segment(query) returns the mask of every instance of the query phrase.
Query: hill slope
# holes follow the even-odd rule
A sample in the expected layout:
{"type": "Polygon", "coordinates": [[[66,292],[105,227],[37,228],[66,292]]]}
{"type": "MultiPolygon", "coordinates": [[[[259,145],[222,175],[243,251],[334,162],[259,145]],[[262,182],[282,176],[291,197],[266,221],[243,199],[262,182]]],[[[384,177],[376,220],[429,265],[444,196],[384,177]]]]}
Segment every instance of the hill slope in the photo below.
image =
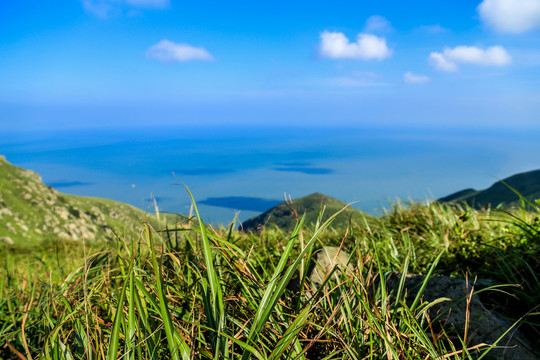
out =
{"type": "Polygon", "coordinates": [[[497,182],[487,189],[478,191],[479,190],[469,189],[463,190],[439,199],[440,202],[464,202],[475,208],[481,208],[489,206],[496,206],[503,203],[506,206],[510,206],[519,202],[519,197],[507,185],[511,186],[523,196],[530,200],[540,199],[540,169],[534,171],[526,172],[517,174],[497,182]]]}
{"type": "MultiPolygon", "coordinates": [[[[305,212],[306,216],[305,222],[309,227],[315,224],[322,205],[326,206],[323,221],[324,221],[332,215],[345,207],[347,204],[339,200],[320,193],[313,193],[313,194],[300,198],[294,200],[294,208],[291,204],[284,202],[266,211],[260,215],[249,219],[243,222],[242,226],[245,231],[252,231],[257,230],[265,226],[275,226],[285,230],[289,230],[293,229],[297,221],[294,211],[295,208],[300,218],[305,212]]],[[[366,219],[372,219],[373,217],[349,206],[335,219],[331,226],[335,228],[345,228],[350,222],[361,223],[366,219]]]]}
{"type": "Polygon", "coordinates": [[[31,244],[49,238],[56,238],[78,240],[110,239],[114,237],[113,229],[118,230],[140,228],[141,221],[146,217],[153,217],[129,205],[111,200],[63,194],[48,186],[43,183],[40,176],[34,172],[17,167],[6,161],[5,157],[0,155],[0,243],[6,243],[31,244]]]}

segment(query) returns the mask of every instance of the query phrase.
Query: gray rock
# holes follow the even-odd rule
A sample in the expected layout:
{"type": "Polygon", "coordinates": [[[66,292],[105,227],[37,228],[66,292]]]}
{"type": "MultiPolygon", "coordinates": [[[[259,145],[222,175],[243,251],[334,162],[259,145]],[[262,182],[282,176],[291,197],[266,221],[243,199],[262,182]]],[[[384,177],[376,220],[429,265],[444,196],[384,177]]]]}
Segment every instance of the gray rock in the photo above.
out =
{"type": "Polygon", "coordinates": [[[325,246],[313,255],[313,261],[310,269],[308,273],[308,277],[315,286],[318,287],[324,282],[324,280],[334,267],[337,267],[333,275],[335,281],[338,281],[343,271],[345,271],[350,275],[354,270],[353,266],[349,263],[349,254],[344,251],[340,251],[339,247],[325,246]]]}
{"type": "Polygon", "coordinates": [[[6,229],[11,233],[13,234],[17,234],[17,231],[16,230],[11,223],[10,224],[9,222],[5,224],[6,229]]]}
{"type": "MultiPolygon", "coordinates": [[[[498,347],[491,350],[488,354],[488,359],[517,360],[535,360],[540,359],[538,355],[533,353],[527,340],[516,327],[509,331],[511,324],[506,323],[498,314],[487,309],[476,294],[471,295],[468,305],[467,300],[473,287],[473,283],[445,276],[434,276],[429,279],[421,297],[421,302],[430,302],[443,298],[450,299],[431,306],[427,313],[432,322],[448,331],[454,329],[462,338],[465,332],[467,313],[469,313],[468,338],[466,343],[469,347],[481,344],[493,344],[497,342],[498,347]]],[[[354,268],[349,262],[349,254],[336,247],[324,247],[313,255],[313,259],[308,276],[315,288],[321,287],[324,280],[334,267],[338,267],[334,273],[334,278],[337,282],[343,271],[352,276],[354,268]]],[[[407,304],[411,306],[425,279],[422,275],[408,274],[404,284],[407,304]]],[[[400,284],[401,273],[393,273],[386,278],[387,289],[395,288],[400,284]]]]}
{"type": "MultiPolygon", "coordinates": [[[[352,274],[354,269],[352,265],[348,264],[349,254],[344,251],[339,251],[339,247],[326,246],[316,251],[312,256],[312,260],[309,268],[307,272],[308,285],[311,289],[305,292],[306,296],[311,297],[313,292],[317,290],[322,284],[327,275],[331,272],[336,265],[338,268],[334,271],[333,276],[334,280],[338,281],[343,271],[347,271],[348,274],[352,274]]],[[[287,288],[293,291],[300,291],[300,277],[296,277],[291,280],[287,286],[287,288]]]]}
{"type": "Polygon", "coordinates": [[[2,236],[1,238],[0,236],[0,243],[4,243],[8,245],[13,245],[14,243],[14,242],[10,237],[6,236],[2,236]]]}
{"type": "Polygon", "coordinates": [[[53,206],[52,209],[53,213],[59,216],[61,219],[66,220],[68,219],[70,214],[68,210],[64,207],[60,206],[53,206]]]}
{"type": "MultiPolygon", "coordinates": [[[[446,329],[453,329],[462,337],[465,331],[467,312],[469,312],[468,340],[468,346],[483,344],[493,344],[497,341],[497,346],[504,347],[492,349],[489,354],[488,358],[514,360],[536,360],[540,358],[532,352],[526,339],[516,327],[504,335],[511,326],[504,321],[495,313],[487,309],[476,294],[471,295],[469,305],[467,305],[467,300],[473,287],[473,283],[444,276],[433,276],[428,282],[420,299],[424,302],[430,302],[442,298],[447,298],[451,300],[442,302],[431,307],[427,313],[432,321],[446,329]]],[[[425,279],[425,276],[409,274],[405,279],[406,302],[411,305],[425,279]]],[[[402,274],[392,273],[387,280],[387,288],[398,287],[402,274]]]]}
{"type": "Polygon", "coordinates": [[[2,207],[1,209],[0,207],[0,219],[4,216],[2,215],[12,216],[13,216],[13,215],[12,211],[7,208],[2,207]]]}
{"type": "Polygon", "coordinates": [[[18,221],[17,224],[21,230],[25,233],[27,233],[29,230],[28,226],[23,223],[22,221],[18,221]]]}

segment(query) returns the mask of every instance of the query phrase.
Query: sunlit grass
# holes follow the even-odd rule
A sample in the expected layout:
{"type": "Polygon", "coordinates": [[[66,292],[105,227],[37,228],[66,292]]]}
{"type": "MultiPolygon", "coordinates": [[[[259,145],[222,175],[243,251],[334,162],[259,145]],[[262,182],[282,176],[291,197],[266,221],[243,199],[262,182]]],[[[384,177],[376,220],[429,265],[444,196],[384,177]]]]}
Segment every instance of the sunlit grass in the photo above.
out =
{"type": "Polygon", "coordinates": [[[538,339],[539,321],[537,315],[540,302],[539,261],[540,246],[538,212],[516,210],[479,212],[460,205],[399,203],[376,221],[352,225],[345,233],[330,230],[335,213],[325,222],[318,221],[312,229],[304,226],[302,217],[291,234],[274,229],[248,234],[237,231],[233,222],[227,229],[214,229],[203,225],[195,206],[195,217],[188,223],[159,230],[143,223],[139,234],[118,235],[116,242],[46,244],[32,252],[12,246],[3,248],[0,276],[0,359],[376,359],[450,359],[477,358],[490,349],[486,346],[466,346],[466,334],[450,335],[431,326],[426,310],[435,303],[424,303],[419,293],[411,305],[406,303],[403,280],[395,289],[386,288],[385,275],[392,271],[426,274],[425,285],[432,274],[441,273],[458,277],[475,276],[491,284],[519,284],[505,290],[514,296],[490,297],[499,304],[498,310],[512,321],[522,317],[531,339],[538,339]],[[337,245],[350,254],[351,273],[334,268],[320,288],[312,288],[306,276],[313,250],[323,245],[337,245]],[[300,287],[288,286],[296,276],[300,287]]]}

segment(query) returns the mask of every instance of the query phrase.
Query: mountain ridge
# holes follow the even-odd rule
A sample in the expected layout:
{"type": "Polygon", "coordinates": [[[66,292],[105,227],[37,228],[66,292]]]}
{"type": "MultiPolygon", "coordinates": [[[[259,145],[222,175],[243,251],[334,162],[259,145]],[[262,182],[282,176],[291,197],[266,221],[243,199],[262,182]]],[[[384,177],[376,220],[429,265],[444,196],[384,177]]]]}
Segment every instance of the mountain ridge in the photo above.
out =
{"type": "Polygon", "coordinates": [[[459,191],[438,199],[439,202],[444,202],[465,203],[474,208],[478,209],[491,206],[492,207],[501,205],[505,207],[516,205],[520,202],[520,197],[513,191],[515,190],[525,198],[532,201],[540,198],[540,170],[533,170],[512,175],[506,178],[497,181],[489,187],[483,190],[477,190],[470,188],[459,191]]]}
{"type": "Polygon", "coordinates": [[[333,222],[331,227],[336,228],[346,228],[351,221],[357,223],[366,220],[374,219],[374,217],[359,210],[353,208],[348,204],[342,201],[318,192],[306,196],[294,199],[292,202],[283,202],[271,208],[259,215],[244,221],[241,227],[244,231],[256,231],[265,227],[274,226],[284,230],[292,230],[298,221],[296,214],[300,217],[305,214],[305,224],[311,226],[316,223],[320,210],[324,205],[325,209],[322,221],[327,220],[330,216],[343,209],[343,212],[339,214],[333,222]]]}

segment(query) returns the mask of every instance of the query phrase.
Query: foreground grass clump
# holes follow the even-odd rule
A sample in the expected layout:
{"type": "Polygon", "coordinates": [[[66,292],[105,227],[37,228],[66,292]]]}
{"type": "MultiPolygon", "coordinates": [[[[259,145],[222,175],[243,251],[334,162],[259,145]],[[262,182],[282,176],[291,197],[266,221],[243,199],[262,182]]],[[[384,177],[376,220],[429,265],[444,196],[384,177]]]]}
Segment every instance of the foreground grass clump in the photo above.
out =
{"type": "Polygon", "coordinates": [[[500,310],[512,321],[523,317],[532,340],[539,327],[533,314],[540,301],[540,287],[537,279],[540,229],[536,215],[528,212],[479,213],[469,208],[436,204],[402,206],[398,204],[376,222],[354,224],[345,234],[330,229],[333,217],[308,229],[301,220],[290,234],[275,230],[246,234],[234,230],[234,223],[227,229],[216,230],[206,227],[197,217],[187,224],[159,231],[143,224],[140,234],[118,236],[116,243],[66,244],[56,249],[50,244],[31,256],[17,253],[15,248],[3,249],[2,259],[17,259],[16,263],[4,260],[0,277],[0,359],[365,359],[464,359],[489,355],[489,345],[471,349],[460,334],[449,334],[433,328],[425,314],[430,305],[419,300],[409,307],[405,302],[402,286],[390,295],[384,289],[383,275],[390,271],[413,272],[431,275],[436,271],[457,276],[477,276],[490,284],[518,284],[507,289],[520,303],[520,314],[510,311],[514,297],[503,295],[500,310]],[[313,250],[323,244],[340,246],[351,254],[352,275],[336,270],[318,290],[310,289],[306,275],[313,250]],[[296,276],[300,285],[297,290],[288,285],[296,276]]]}

